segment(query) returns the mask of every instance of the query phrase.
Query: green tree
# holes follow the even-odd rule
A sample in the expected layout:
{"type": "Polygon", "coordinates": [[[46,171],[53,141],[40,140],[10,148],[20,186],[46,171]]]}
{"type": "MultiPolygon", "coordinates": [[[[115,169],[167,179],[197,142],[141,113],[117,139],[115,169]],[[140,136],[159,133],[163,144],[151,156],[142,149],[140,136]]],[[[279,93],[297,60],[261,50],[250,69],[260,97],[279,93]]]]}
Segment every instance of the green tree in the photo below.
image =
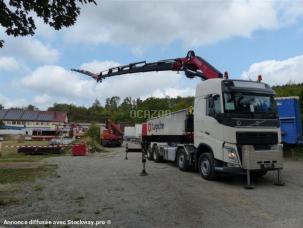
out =
{"type": "Polygon", "coordinates": [[[102,107],[100,102],[97,98],[89,109],[88,108],[88,113],[90,120],[89,122],[93,121],[96,122],[104,122],[108,117],[107,113],[104,107],[102,107]]]}
{"type": "Polygon", "coordinates": [[[39,109],[33,105],[29,104],[25,109],[25,110],[34,111],[39,109]]]}
{"type": "Polygon", "coordinates": [[[133,107],[133,102],[131,97],[126,97],[121,104],[120,107],[122,110],[131,110],[133,107]]]}
{"type": "Polygon", "coordinates": [[[4,107],[1,103],[0,105],[0,110],[3,110],[4,108],[4,107]]]}
{"type": "Polygon", "coordinates": [[[117,112],[120,101],[120,97],[116,96],[112,96],[114,97],[108,98],[106,100],[105,109],[108,111],[111,116],[115,114],[115,112],[117,112]]]}
{"type": "Polygon", "coordinates": [[[94,102],[91,107],[92,108],[96,108],[96,109],[101,107],[101,104],[99,100],[97,99],[96,98],[94,102]]]}
{"type": "Polygon", "coordinates": [[[86,133],[86,136],[93,140],[93,141],[98,142],[100,141],[100,130],[99,126],[95,123],[93,123],[89,128],[86,133]]]}
{"type": "MultiPolygon", "coordinates": [[[[8,1],[0,0],[0,25],[4,28],[7,35],[12,36],[21,36],[34,35],[36,28],[35,21],[33,15],[43,19],[44,23],[45,23],[52,27],[56,30],[59,30],[63,27],[67,27],[71,26],[75,24],[76,20],[80,13],[79,3],[83,5],[85,4],[92,3],[96,4],[95,0],[38,0],[6,0],[8,1]]],[[[4,42],[3,40],[0,40],[0,47],[2,47],[4,42]]]]}

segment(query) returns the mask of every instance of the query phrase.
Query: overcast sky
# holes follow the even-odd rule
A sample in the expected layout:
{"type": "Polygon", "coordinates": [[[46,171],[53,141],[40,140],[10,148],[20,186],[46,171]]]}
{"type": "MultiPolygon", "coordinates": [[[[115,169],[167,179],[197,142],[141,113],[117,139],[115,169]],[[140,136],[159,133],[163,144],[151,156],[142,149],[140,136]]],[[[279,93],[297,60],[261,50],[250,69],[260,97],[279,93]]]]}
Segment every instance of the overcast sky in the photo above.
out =
{"type": "Polygon", "coordinates": [[[80,68],[98,72],[112,66],[143,60],[152,61],[169,58],[184,57],[188,50],[192,49],[222,72],[228,71],[232,78],[244,78],[254,79],[261,73],[265,82],[271,85],[285,84],[290,81],[298,83],[303,82],[303,0],[216,0],[212,1],[202,0],[97,0],[99,6],[89,5],[84,6],[75,26],[58,32],[38,21],[36,36],[21,38],[6,37],[0,28],[6,46],[0,50],[0,103],[7,107],[33,105],[43,109],[57,102],[63,102],[89,106],[97,97],[104,105],[104,100],[108,97],[117,95],[123,98],[127,96],[145,98],[149,96],[183,96],[194,95],[194,89],[198,79],[189,80],[184,75],[171,72],[150,73],[110,78],[99,84],[83,75],[71,72],[69,68],[80,68]]]}

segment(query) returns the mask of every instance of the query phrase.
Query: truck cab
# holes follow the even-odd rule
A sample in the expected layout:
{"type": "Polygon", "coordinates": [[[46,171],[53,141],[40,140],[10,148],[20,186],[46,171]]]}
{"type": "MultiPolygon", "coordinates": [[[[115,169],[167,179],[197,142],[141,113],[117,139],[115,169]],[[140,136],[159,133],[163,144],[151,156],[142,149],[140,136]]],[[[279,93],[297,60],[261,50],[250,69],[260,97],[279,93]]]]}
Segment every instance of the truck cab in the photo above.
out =
{"type": "Polygon", "coordinates": [[[274,98],[275,92],[266,84],[261,82],[237,80],[211,79],[197,84],[194,108],[194,145],[196,149],[196,164],[202,176],[206,179],[213,179],[217,171],[235,171],[235,170],[251,172],[257,175],[263,175],[269,170],[279,170],[283,168],[283,154],[282,150],[280,125],[274,98]]]}

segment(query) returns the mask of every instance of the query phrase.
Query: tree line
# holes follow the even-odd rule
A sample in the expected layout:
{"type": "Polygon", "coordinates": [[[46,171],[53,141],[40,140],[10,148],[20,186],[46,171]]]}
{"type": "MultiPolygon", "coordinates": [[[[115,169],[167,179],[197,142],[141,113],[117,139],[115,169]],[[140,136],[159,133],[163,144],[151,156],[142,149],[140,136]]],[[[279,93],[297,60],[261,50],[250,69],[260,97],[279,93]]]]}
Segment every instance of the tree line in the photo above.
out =
{"type": "Polygon", "coordinates": [[[77,106],[73,104],[60,104],[56,103],[51,107],[48,108],[48,110],[65,111],[68,113],[68,117],[70,122],[103,122],[107,119],[110,119],[116,122],[133,123],[140,123],[144,121],[150,117],[151,112],[156,113],[162,111],[167,111],[172,112],[177,110],[186,108],[193,105],[194,97],[185,97],[169,98],[171,97],[159,98],[151,97],[144,100],[139,98],[135,99],[128,97],[122,100],[117,96],[112,96],[114,97],[107,98],[103,107],[98,99],[96,99],[91,106],[87,108],[83,106],[77,106]],[[142,115],[133,115],[139,113],[142,115]]]}
{"type": "MultiPolygon", "coordinates": [[[[133,123],[140,123],[152,116],[150,115],[166,112],[171,112],[186,108],[194,105],[194,97],[180,97],[173,98],[169,97],[161,98],[150,97],[144,100],[138,98],[134,99],[129,96],[122,100],[119,96],[112,96],[114,97],[107,98],[103,106],[97,98],[90,107],[80,106],[73,104],[55,103],[46,110],[55,111],[64,111],[68,113],[69,122],[103,122],[107,119],[110,119],[116,122],[133,123]]],[[[299,96],[300,99],[301,113],[303,113],[303,83],[299,84],[289,84],[281,86],[273,86],[277,97],[295,96],[299,96]]],[[[21,109],[30,110],[38,110],[38,108],[32,105],[27,106],[21,109]]],[[[4,109],[4,106],[0,104],[0,109],[4,109]]]]}
{"type": "MultiPolygon", "coordinates": [[[[53,111],[62,111],[67,112],[68,116],[69,122],[105,122],[105,120],[110,119],[116,122],[131,123],[140,123],[151,117],[152,114],[160,114],[164,112],[171,112],[193,106],[194,97],[185,97],[169,98],[171,97],[159,98],[151,97],[144,100],[138,98],[134,99],[130,97],[126,97],[123,101],[119,96],[112,96],[114,97],[106,98],[105,105],[101,105],[100,101],[97,98],[90,107],[80,106],[73,104],[55,103],[50,107],[46,110],[53,111]]],[[[13,109],[38,110],[38,108],[32,105],[28,105],[28,106],[20,108],[17,107],[13,109]]],[[[4,109],[4,106],[0,104],[0,109],[4,109]]]]}

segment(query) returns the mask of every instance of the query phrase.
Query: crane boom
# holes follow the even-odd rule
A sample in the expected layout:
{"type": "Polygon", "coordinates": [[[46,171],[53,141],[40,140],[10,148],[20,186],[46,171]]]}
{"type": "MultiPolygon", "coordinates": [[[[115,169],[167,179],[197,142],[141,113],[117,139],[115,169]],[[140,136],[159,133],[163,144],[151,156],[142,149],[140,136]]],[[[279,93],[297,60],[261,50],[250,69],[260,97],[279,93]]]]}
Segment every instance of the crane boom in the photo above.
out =
{"type": "Polygon", "coordinates": [[[165,71],[184,71],[187,78],[191,78],[198,77],[204,80],[215,78],[222,78],[223,74],[205,60],[200,57],[195,55],[194,51],[189,51],[186,57],[173,59],[162,60],[155,62],[147,63],[146,61],[142,61],[120,66],[110,68],[97,74],[90,72],[86,70],[72,69],[70,70],[77,72],[87,75],[93,78],[98,82],[100,82],[104,79],[110,77],[127,74],[138,73],[142,72],[165,71]]]}

